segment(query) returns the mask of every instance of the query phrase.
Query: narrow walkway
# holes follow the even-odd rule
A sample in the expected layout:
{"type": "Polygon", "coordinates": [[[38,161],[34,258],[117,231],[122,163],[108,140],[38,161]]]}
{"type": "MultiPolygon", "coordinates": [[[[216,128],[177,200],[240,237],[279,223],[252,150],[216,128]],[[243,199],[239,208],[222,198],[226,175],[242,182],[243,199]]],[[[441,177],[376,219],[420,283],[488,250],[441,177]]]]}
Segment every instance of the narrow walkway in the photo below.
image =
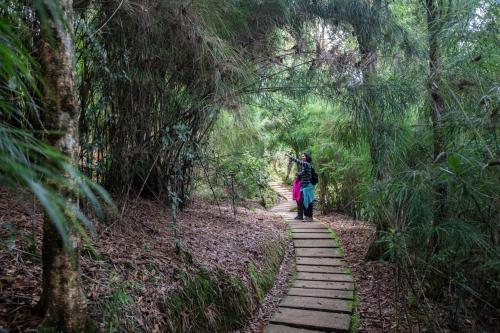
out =
{"type": "Polygon", "coordinates": [[[351,323],[351,317],[353,309],[354,285],[352,277],[348,270],[333,232],[325,225],[316,219],[312,222],[305,222],[293,220],[296,213],[291,211],[295,206],[295,202],[291,200],[292,195],[290,189],[279,183],[270,183],[272,187],[286,199],[270,210],[283,216],[291,229],[295,250],[297,275],[286,295],[284,296],[264,332],[271,333],[302,333],[325,332],[349,332],[351,323]]]}

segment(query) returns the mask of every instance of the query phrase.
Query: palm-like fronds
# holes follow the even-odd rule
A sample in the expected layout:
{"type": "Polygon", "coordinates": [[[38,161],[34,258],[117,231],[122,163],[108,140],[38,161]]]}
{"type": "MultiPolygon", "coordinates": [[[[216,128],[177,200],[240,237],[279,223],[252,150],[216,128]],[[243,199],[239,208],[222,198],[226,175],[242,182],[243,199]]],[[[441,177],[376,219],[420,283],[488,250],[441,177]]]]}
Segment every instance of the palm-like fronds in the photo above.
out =
{"type": "MultiPolygon", "coordinates": [[[[0,51],[0,185],[8,187],[13,190],[25,189],[32,193],[44,209],[65,241],[70,224],[86,235],[80,224],[93,231],[92,223],[78,206],[76,201],[67,201],[67,196],[80,197],[89,201],[96,210],[97,214],[102,217],[101,200],[108,204],[112,205],[112,201],[106,191],[80,174],[61,153],[36,138],[35,133],[29,119],[37,116],[41,109],[36,101],[39,96],[38,87],[43,84],[40,79],[38,66],[11,27],[21,21],[15,17],[16,12],[9,12],[10,17],[0,17],[0,40],[2,41],[0,51]]],[[[2,9],[7,11],[6,7],[2,9]]]]}

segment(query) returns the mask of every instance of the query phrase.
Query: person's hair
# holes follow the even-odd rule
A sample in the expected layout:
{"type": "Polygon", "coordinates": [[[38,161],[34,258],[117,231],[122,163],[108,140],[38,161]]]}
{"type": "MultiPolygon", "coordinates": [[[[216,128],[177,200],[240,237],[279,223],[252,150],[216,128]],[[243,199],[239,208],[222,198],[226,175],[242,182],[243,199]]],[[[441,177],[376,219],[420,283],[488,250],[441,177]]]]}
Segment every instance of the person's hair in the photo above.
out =
{"type": "Polygon", "coordinates": [[[312,158],[311,157],[308,153],[304,152],[301,154],[304,154],[306,158],[306,160],[309,164],[310,163],[312,162],[312,158]]]}

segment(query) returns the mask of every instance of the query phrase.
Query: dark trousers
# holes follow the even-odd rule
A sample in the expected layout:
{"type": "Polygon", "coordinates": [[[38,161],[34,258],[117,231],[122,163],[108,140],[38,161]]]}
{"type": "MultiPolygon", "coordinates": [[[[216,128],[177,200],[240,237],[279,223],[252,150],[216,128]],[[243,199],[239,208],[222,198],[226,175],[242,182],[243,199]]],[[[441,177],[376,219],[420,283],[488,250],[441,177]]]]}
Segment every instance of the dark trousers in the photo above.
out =
{"type": "Polygon", "coordinates": [[[304,207],[303,200],[303,195],[301,190],[300,199],[301,200],[297,201],[298,209],[298,214],[297,214],[299,218],[308,217],[313,217],[313,203],[311,202],[307,208],[304,207]]]}

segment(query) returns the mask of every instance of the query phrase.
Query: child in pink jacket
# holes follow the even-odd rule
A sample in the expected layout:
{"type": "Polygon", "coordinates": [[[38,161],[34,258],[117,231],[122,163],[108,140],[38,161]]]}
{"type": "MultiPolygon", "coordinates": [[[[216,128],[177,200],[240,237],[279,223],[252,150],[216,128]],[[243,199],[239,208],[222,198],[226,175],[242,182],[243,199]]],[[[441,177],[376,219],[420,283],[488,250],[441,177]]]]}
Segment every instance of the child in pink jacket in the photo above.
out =
{"type": "MultiPolygon", "coordinates": [[[[292,199],[297,202],[298,207],[299,211],[301,207],[299,203],[301,195],[300,182],[298,175],[296,175],[293,182],[292,195],[292,199]]],[[[303,219],[303,217],[299,216],[300,215],[300,211],[299,213],[299,215],[294,219],[303,219]]]]}

